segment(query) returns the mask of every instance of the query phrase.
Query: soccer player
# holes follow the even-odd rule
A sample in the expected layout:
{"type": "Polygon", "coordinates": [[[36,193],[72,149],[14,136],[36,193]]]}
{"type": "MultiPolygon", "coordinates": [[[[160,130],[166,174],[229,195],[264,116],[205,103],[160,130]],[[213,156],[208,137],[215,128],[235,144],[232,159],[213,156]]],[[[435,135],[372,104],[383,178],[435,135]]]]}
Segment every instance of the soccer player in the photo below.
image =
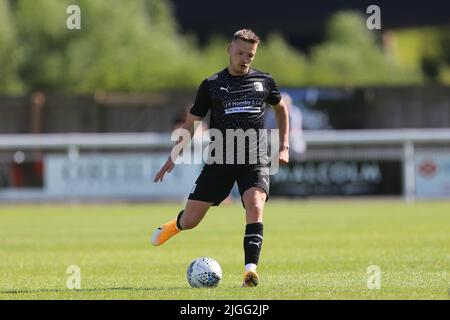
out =
{"type": "MultiPolygon", "coordinates": [[[[262,139],[266,139],[259,129],[264,129],[264,115],[266,102],[273,107],[279,131],[279,147],[278,160],[281,165],[289,163],[289,123],[288,110],[271,75],[251,68],[251,63],[255,57],[260,39],[251,29],[242,29],[235,33],[228,47],[229,66],[204,80],[199,87],[194,104],[190,110],[183,126],[192,136],[194,132],[194,121],[201,121],[210,111],[210,128],[220,130],[224,135],[230,129],[247,131],[253,129],[258,132],[257,136],[258,144],[256,148],[253,143],[245,144],[245,163],[217,163],[205,164],[201,173],[195,183],[185,207],[176,218],[157,228],[152,236],[152,245],[159,246],[183,230],[192,229],[198,225],[210,207],[219,205],[229,194],[235,182],[237,182],[246,215],[246,225],[243,244],[244,248],[245,266],[243,287],[253,287],[258,285],[259,277],[256,271],[263,240],[263,208],[269,196],[269,161],[266,148],[260,148],[262,139]],[[258,162],[250,161],[252,152],[258,153],[258,162]]],[[[162,181],[165,173],[173,171],[175,158],[171,156],[156,175],[153,182],[162,181]]],[[[229,148],[224,147],[225,158],[232,152],[229,148]]],[[[234,142],[234,148],[239,143],[234,142]]],[[[181,142],[181,138],[174,147],[181,142]]],[[[233,150],[233,160],[235,155],[233,150]]]]}

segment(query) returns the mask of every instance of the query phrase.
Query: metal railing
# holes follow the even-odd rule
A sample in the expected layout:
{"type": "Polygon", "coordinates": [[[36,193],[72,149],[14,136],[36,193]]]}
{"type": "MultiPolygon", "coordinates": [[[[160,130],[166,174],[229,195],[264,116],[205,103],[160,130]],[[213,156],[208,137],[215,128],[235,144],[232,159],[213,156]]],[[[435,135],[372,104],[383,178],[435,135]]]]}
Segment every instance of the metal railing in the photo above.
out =
{"type": "MultiPolygon", "coordinates": [[[[400,159],[403,163],[403,184],[405,201],[413,201],[415,197],[415,150],[418,145],[438,144],[450,147],[450,129],[391,129],[389,130],[342,130],[304,131],[304,137],[308,146],[327,147],[325,146],[372,147],[383,148],[383,146],[398,146],[402,150],[400,159]]],[[[71,133],[69,134],[12,134],[0,135],[0,150],[31,150],[35,149],[56,150],[67,150],[68,155],[72,157],[77,156],[81,150],[98,149],[134,149],[169,148],[173,145],[170,134],[158,133],[91,133],[87,134],[79,133],[71,133]]]]}

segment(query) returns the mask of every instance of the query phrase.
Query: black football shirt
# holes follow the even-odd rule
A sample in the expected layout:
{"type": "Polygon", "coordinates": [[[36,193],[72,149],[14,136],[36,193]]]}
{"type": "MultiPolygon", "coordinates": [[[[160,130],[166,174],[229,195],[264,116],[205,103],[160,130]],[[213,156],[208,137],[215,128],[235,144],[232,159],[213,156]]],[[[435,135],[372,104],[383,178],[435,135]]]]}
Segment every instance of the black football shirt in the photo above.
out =
{"type": "MultiPolygon", "coordinates": [[[[235,130],[240,129],[249,132],[249,128],[255,130],[257,135],[257,145],[251,143],[245,139],[245,162],[249,161],[249,154],[253,152],[258,152],[258,163],[262,154],[267,158],[267,150],[261,146],[266,146],[267,136],[259,129],[264,129],[264,116],[267,104],[274,105],[278,104],[282,98],[274,80],[271,75],[251,68],[246,75],[240,76],[234,76],[230,74],[227,68],[204,80],[199,87],[194,104],[190,111],[194,115],[201,117],[205,117],[210,110],[210,128],[220,130],[224,138],[224,152],[226,152],[226,144],[225,140],[227,128],[235,130]]],[[[242,143],[236,140],[235,144],[242,143]]]]}

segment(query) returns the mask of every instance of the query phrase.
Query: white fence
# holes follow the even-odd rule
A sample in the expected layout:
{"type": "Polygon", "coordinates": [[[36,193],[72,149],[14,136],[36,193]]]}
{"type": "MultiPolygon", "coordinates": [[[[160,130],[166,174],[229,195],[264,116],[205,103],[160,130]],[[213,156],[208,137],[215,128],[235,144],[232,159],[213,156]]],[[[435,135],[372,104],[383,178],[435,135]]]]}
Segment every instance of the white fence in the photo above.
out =
{"type": "MultiPolygon", "coordinates": [[[[365,147],[374,149],[373,156],[381,155],[384,148],[393,147],[399,151],[396,156],[403,162],[403,186],[405,201],[414,201],[416,194],[416,167],[415,157],[416,148],[436,145],[441,149],[450,148],[450,129],[399,129],[397,130],[371,130],[305,131],[305,139],[309,148],[345,147],[349,148],[356,147],[365,147]]],[[[82,150],[102,149],[100,150],[117,149],[125,151],[131,149],[138,149],[147,150],[156,148],[163,149],[168,149],[174,144],[170,139],[170,134],[150,133],[110,133],[106,134],[42,134],[38,135],[28,134],[0,135],[0,151],[51,150],[66,150],[70,158],[77,157],[82,150]]]]}

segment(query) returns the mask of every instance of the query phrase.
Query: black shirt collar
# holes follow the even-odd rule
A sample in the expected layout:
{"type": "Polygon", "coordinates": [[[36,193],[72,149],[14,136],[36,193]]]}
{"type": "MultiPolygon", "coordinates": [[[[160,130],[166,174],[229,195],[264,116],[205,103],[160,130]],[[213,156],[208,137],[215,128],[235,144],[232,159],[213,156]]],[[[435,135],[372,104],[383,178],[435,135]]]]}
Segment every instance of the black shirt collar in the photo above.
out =
{"type": "Polygon", "coordinates": [[[228,67],[226,67],[223,71],[227,76],[238,79],[238,78],[242,78],[246,76],[251,74],[254,71],[252,70],[254,69],[250,68],[247,74],[239,76],[233,75],[229,72],[228,67]]]}

